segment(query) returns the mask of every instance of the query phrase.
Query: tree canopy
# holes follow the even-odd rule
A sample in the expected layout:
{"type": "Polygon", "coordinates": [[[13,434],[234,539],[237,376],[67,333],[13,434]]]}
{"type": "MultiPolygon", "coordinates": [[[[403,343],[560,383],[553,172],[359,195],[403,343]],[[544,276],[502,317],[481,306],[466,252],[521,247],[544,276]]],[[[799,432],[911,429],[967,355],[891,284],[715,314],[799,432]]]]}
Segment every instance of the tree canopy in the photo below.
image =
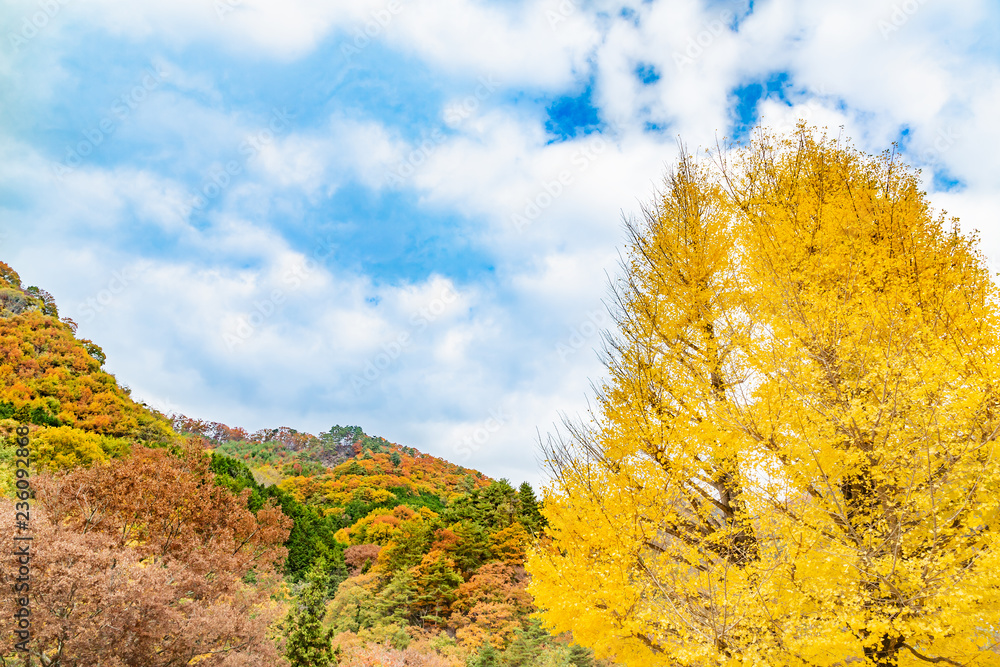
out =
{"type": "Polygon", "coordinates": [[[1000,637],[997,431],[997,293],[974,235],[963,234],[955,221],[932,212],[916,172],[901,164],[893,152],[872,156],[801,125],[793,135],[775,136],[761,130],[745,148],[717,153],[708,164],[684,156],[667,177],[664,188],[639,221],[628,221],[629,245],[614,291],[617,329],[606,336],[607,381],[600,389],[593,420],[547,441],[546,452],[553,479],[542,506],[550,538],[529,556],[530,589],[550,629],[567,630],[601,656],[629,665],[843,665],[988,664],[1000,637]]]}
{"type": "MultiPolygon", "coordinates": [[[[270,504],[253,513],[246,508],[246,495],[236,496],[214,483],[206,457],[194,451],[177,458],[163,449],[139,448],[129,458],[57,475],[39,475],[31,481],[37,495],[31,509],[32,531],[30,591],[34,634],[29,655],[40,664],[67,667],[98,665],[160,667],[184,664],[223,665],[273,665],[278,654],[264,632],[278,613],[270,595],[274,587],[274,568],[285,559],[284,543],[293,522],[270,504]],[[261,585],[247,585],[251,578],[261,585]]],[[[0,586],[13,591],[16,572],[6,566],[0,570],[0,586]]],[[[0,527],[0,538],[13,545],[14,526],[6,521],[0,527]]],[[[5,617],[12,618],[14,599],[8,594],[0,602],[5,617]]],[[[0,509],[13,517],[14,502],[0,497],[0,509]]],[[[2,637],[7,644],[14,628],[6,623],[2,637]]]]}

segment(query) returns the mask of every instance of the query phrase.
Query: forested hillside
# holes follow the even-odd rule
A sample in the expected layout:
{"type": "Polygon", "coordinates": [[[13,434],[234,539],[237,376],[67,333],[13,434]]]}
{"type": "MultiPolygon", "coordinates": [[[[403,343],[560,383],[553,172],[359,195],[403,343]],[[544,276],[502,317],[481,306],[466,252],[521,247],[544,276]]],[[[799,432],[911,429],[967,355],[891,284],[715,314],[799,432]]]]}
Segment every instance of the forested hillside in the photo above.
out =
{"type": "MultiPolygon", "coordinates": [[[[32,657],[42,664],[58,667],[204,665],[592,665],[591,654],[565,636],[550,637],[530,615],[536,610],[526,590],[525,549],[539,537],[544,523],[533,489],[526,482],[518,487],[364,432],[358,426],[334,426],[317,436],[285,427],[254,431],[175,414],[165,415],[132,398],[130,390],[102,368],[106,357],[97,343],[76,337],[76,324],[60,317],[54,299],[42,289],[22,286],[17,272],[0,262],[0,483],[4,516],[0,536],[6,545],[26,527],[13,525],[18,425],[29,428],[30,470],[32,657]]],[[[1,658],[14,660],[14,625],[3,625],[1,658]]],[[[5,560],[0,585],[11,591],[15,571],[5,560]]],[[[12,618],[14,601],[9,594],[0,601],[3,618],[12,618]]]]}

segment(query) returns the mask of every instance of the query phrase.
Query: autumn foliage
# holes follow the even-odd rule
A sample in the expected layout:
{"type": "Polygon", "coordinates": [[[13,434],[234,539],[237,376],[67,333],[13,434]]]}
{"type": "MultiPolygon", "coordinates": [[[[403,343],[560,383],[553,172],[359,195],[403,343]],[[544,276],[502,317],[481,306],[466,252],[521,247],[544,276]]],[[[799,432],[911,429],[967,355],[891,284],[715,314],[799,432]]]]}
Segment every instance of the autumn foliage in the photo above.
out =
{"type": "Polygon", "coordinates": [[[469,645],[480,646],[489,641],[498,646],[505,646],[511,642],[516,632],[523,628],[522,619],[533,610],[533,602],[526,589],[527,576],[521,566],[495,562],[484,565],[469,580],[458,587],[452,609],[452,623],[456,629],[456,637],[469,645]]]}
{"type": "Polygon", "coordinates": [[[600,654],[630,665],[845,665],[997,664],[1000,618],[998,403],[998,293],[974,238],[932,211],[914,173],[891,153],[872,157],[802,126],[793,136],[775,137],[761,131],[746,148],[718,155],[712,168],[683,158],[641,223],[630,223],[630,247],[616,291],[617,332],[609,338],[607,380],[592,427],[571,425],[570,438],[549,442],[548,457],[555,480],[543,504],[551,535],[528,559],[532,592],[550,628],[569,631],[600,654]]]}
{"type": "Polygon", "coordinates": [[[15,419],[21,422],[50,426],[69,426],[113,437],[135,437],[147,442],[169,442],[174,434],[165,418],[131,399],[128,392],[120,387],[113,376],[102,370],[103,352],[90,341],[76,339],[70,326],[35,309],[12,317],[0,317],[0,419],[15,419]]]}
{"type": "MultiPolygon", "coordinates": [[[[251,575],[260,582],[270,579],[286,553],[282,545],[292,522],[274,507],[263,508],[255,515],[246,508],[246,499],[213,484],[205,456],[193,452],[182,458],[140,447],[128,459],[76,470],[64,475],[42,475],[31,480],[37,495],[32,511],[33,549],[32,566],[33,653],[42,663],[71,667],[110,665],[149,667],[186,664],[193,660],[205,665],[271,665],[276,652],[265,631],[278,612],[264,587],[245,584],[244,579],[251,575]]],[[[13,583],[10,569],[0,570],[0,586],[8,590],[13,583]]],[[[0,540],[12,545],[11,524],[0,524],[0,540]]],[[[10,596],[3,596],[4,618],[12,614],[10,596]]],[[[12,516],[11,501],[2,500],[0,510],[12,516]]]]}
{"type": "MultiPolygon", "coordinates": [[[[522,565],[525,551],[539,525],[536,502],[529,485],[517,490],[502,480],[452,499],[439,513],[426,508],[378,508],[338,534],[343,540],[355,543],[344,552],[353,575],[341,584],[328,609],[333,629],[402,650],[423,631],[436,630],[468,655],[479,656],[482,651],[496,651],[499,656],[514,646],[516,639],[532,627],[529,616],[536,610],[526,589],[529,582],[522,565]]],[[[557,665],[561,651],[544,632],[536,638],[535,654],[549,656],[557,665]]],[[[510,664],[536,664],[530,661],[510,664]]]]}
{"type": "Polygon", "coordinates": [[[355,576],[368,570],[377,560],[381,547],[376,544],[363,544],[348,547],[344,552],[344,557],[346,565],[349,569],[351,575],[355,576]]]}
{"type": "MultiPolygon", "coordinates": [[[[28,426],[31,456],[32,618],[32,660],[50,667],[161,667],[187,665],[319,667],[331,665],[493,665],[501,657],[507,665],[593,666],[588,651],[539,629],[522,565],[526,549],[546,525],[530,484],[514,489],[509,483],[365,433],[358,426],[335,426],[317,436],[286,427],[254,430],[176,414],[165,416],[139,402],[104,369],[105,352],[93,342],[76,338],[76,323],[59,319],[53,296],[36,287],[22,288],[16,272],[0,262],[0,493],[11,495],[16,481],[14,429],[28,426]]],[[[11,625],[0,625],[0,662],[14,660],[11,625]]],[[[13,575],[6,558],[0,569],[0,586],[10,588],[13,575]]],[[[12,619],[12,597],[0,599],[0,614],[12,619]]],[[[11,544],[14,525],[0,524],[0,539],[11,544]]],[[[0,513],[13,517],[11,502],[2,499],[0,513]]]]}

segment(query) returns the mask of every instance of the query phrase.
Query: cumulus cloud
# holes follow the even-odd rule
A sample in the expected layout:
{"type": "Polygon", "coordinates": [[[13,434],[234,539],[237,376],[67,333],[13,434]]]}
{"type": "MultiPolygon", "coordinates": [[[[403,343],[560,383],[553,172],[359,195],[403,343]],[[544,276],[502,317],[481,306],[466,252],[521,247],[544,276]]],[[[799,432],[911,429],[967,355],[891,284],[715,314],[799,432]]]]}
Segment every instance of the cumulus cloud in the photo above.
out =
{"type": "Polygon", "coordinates": [[[692,153],[745,133],[754,121],[789,130],[800,118],[853,138],[862,149],[880,151],[896,140],[904,159],[921,168],[932,201],[982,233],[984,251],[996,263],[1000,257],[995,113],[1000,97],[995,46],[982,27],[996,23],[998,8],[987,0],[944,6],[918,0],[826,3],[779,0],[759,2],[650,2],[366,0],[352,3],[245,0],[63,3],[39,20],[34,0],[9,3],[1,68],[9,84],[0,95],[13,121],[0,135],[0,249],[28,281],[51,290],[85,335],[102,343],[119,378],[157,406],[254,428],[282,424],[314,431],[346,423],[511,480],[541,481],[534,444],[560,417],[585,411],[590,380],[600,381],[599,329],[609,324],[601,300],[617,265],[622,221],[652,197],[682,138],[692,153]],[[75,165],[66,163],[106,117],[115,122],[75,165]],[[131,96],[149,66],[164,75],[137,100],[131,96]],[[431,259],[376,252],[385,245],[431,259]],[[408,81],[427,81],[424,87],[397,89],[408,81]]]}

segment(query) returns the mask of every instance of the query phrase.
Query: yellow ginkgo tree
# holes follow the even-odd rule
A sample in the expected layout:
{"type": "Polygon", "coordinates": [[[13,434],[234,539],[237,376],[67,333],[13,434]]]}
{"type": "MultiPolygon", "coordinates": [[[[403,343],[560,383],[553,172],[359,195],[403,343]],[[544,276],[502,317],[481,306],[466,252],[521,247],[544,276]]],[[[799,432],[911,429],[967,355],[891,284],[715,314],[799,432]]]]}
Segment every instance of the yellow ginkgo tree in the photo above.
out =
{"type": "Polygon", "coordinates": [[[1000,665],[1000,467],[996,439],[1000,433],[997,293],[974,235],[963,235],[955,221],[933,213],[914,173],[891,152],[872,156],[801,124],[794,134],[777,136],[760,129],[745,147],[717,153],[708,164],[682,157],[640,221],[632,221],[622,274],[614,283],[616,328],[605,336],[608,378],[600,388],[592,419],[544,445],[552,479],[545,496],[546,536],[529,555],[530,589],[547,625],[621,664],[649,666],[783,665],[1000,665]]]}

